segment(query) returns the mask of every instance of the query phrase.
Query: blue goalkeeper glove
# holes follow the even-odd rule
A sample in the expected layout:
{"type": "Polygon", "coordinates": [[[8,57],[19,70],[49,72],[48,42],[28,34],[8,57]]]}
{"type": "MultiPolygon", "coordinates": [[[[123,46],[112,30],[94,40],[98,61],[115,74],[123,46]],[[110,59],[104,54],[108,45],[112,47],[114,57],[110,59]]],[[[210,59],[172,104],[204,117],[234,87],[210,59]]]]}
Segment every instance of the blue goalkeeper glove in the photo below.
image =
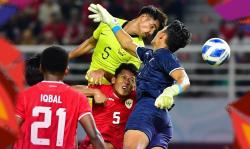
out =
{"type": "Polygon", "coordinates": [[[179,84],[175,84],[171,86],[166,88],[167,89],[164,89],[163,93],[159,95],[156,99],[155,104],[156,107],[162,109],[171,109],[173,105],[174,101],[173,96],[175,96],[182,92],[182,88],[179,84]]]}

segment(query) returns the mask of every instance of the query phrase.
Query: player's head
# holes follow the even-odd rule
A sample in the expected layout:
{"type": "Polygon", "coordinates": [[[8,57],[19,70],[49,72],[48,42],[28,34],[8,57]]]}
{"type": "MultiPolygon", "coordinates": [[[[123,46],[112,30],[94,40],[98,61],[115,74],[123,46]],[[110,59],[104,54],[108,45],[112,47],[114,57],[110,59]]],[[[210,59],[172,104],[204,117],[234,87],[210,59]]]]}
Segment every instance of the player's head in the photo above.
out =
{"type": "Polygon", "coordinates": [[[162,11],[155,7],[151,5],[147,5],[149,6],[144,6],[140,11],[138,17],[139,21],[138,26],[139,24],[138,30],[138,35],[144,37],[152,35],[155,31],[161,30],[166,24],[167,20],[167,16],[162,11]]]}
{"type": "Polygon", "coordinates": [[[153,46],[154,47],[158,47],[159,49],[159,45],[165,44],[165,48],[166,47],[173,53],[179,49],[184,47],[191,42],[191,33],[183,23],[177,20],[175,20],[170,24],[162,29],[162,30],[158,32],[154,38],[151,43],[153,46]]]}
{"type": "Polygon", "coordinates": [[[38,54],[34,56],[27,60],[26,59],[25,66],[25,79],[28,85],[30,86],[34,85],[39,82],[43,80],[43,75],[39,68],[40,68],[40,60],[41,56],[42,55],[38,54]]]}
{"type": "Polygon", "coordinates": [[[115,75],[112,79],[112,81],[113,87],[116,93],[119,97],[125,97],[129,95],[131,95],[130,94],[134,88],[135,84],[135,77],[137,74],[137,68],[132,64],[123,63],[116,69],[115,74],[115,75]]]}
{"type": "Polygon", "coordinates": [[[68,55],[66,51],[62,48],[57,46],[52,46],[47,48],[42,52],[41,59],[41,69],[43,73],[47,73],[55,75],[62,76],[67,72],[68,60],[68,55]]]}

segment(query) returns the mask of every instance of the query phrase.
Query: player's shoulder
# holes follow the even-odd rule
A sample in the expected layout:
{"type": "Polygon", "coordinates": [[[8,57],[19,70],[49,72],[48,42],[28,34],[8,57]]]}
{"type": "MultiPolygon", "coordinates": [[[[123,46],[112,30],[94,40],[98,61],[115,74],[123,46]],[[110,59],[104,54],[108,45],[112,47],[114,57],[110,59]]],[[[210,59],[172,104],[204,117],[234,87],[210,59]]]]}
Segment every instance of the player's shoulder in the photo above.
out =
{"type": "Polygon", "coordinates": [[[175,56],[169,49],[165,48],[159,48],[161,49],[157,49],[154,53],[155,55],[161,57],[166,57],[164,58],[169,57],[175,57],[175,56]]]}
{"type": "Polygon", "coordinates": [[[38,86],[39,83],[36,84],[26,88],[21,92],[19,93],[22,94],[29,94],[31,92],[37,91],[39,89],[38,86]]]}
{"type": "Polygon", "coordinates": [[[171,64],[175,63],[178,64],[176,63],[180,63],[178,59],[175,54],[170,51],[169,49],[164,48],[160,49],[156,50],[157,51],[153,53],[155,53],[154,56],[157,60],[159,63],[173,63],[171,64]]]}

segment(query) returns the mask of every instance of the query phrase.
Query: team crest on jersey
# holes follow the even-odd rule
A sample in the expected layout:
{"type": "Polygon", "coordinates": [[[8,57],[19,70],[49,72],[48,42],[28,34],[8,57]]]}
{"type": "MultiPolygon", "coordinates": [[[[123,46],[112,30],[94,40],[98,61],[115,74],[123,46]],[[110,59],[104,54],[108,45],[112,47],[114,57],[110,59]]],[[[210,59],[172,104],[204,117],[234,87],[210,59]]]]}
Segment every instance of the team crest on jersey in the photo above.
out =
{"type": "Polygon", "coordinates": [[[132,99],[128,99],[125,101],[125,105],[129,110],[131,108],[133,104],[133,100],[132,99]]]}

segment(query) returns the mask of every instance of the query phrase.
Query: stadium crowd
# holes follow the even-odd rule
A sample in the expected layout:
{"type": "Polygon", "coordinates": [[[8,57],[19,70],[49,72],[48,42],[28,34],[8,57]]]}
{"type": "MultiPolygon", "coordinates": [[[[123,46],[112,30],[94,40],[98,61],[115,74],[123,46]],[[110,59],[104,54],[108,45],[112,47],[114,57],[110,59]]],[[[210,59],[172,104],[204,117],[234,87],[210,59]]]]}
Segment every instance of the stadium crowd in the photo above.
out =
{"type": "MultiPolygon", "coordinates": [[[[97,3],[101,4],[117,17],[124,18],[129,20],[132,19],[135,14],[137,14],[141,7],[145,5],[153,5],[162,9],[162,11],[168,15],[170,19],[178,19],[185,22],[185,17],[184,12],[187,5],[191,5],[191,1],[187,0],[170,0],[166,1],[162,0],[157,0],[153,1],[147,0],[139,0],[135,1],[129,0],[92,0],[94,1],[86,0],[32,0],[30,4],[22,8],[18,8],[16,13],[5,23],[0,27],[0,36],[3,36],[16,44],[34,45],[35,44],[49,44],[74,45],[78,45],[88,37],[89,37],[97,25],[93,23],[87,17],[89,13],[87,8],[90,3],[97,3]]],[[[245,43],[250,35],[242,29],[235,23],[231,22],[221,21],[217,27],[208,31],[205,38],[201,37],[201,35],[193,33],[192,39],[192,43],[201,43],[210,38],[220,36],[230,43],[245,43]]],[[[203,15],[200,19],[200,23],[205,25],[216,21],[208,15],[203,15]]]]}
{"type": "Polygon", "coordinates": [[[133,18],[135,14],[137,14],[141,7],[145,5],[149,5],[160,6],[164,12],[171,16],[175,16],[181,21],[183,17],[183,6],[187,4],[188,0],[177,1],[177,0],[166,1],[162,0],[153,1],[147,0],[139,0],[135,1],[129,0],[92,0],[94,1],[86,0],[33,0],[30,4],[23,8],[18,10],[15,15],[13,15],[9,21],[2,26],[0,26],[0,35],[5,37],[16,44],[34,45],[35,44],[51,44],[74,45],[78,45],[88,37],[90,36],[93,31],[96,27],[96,24],[92,23],[87,17],[89,13],[87,9],[90,3],[97,3],[101,4],[107,8],[114,16],[124,18],[129,20],[133,18]]]}

